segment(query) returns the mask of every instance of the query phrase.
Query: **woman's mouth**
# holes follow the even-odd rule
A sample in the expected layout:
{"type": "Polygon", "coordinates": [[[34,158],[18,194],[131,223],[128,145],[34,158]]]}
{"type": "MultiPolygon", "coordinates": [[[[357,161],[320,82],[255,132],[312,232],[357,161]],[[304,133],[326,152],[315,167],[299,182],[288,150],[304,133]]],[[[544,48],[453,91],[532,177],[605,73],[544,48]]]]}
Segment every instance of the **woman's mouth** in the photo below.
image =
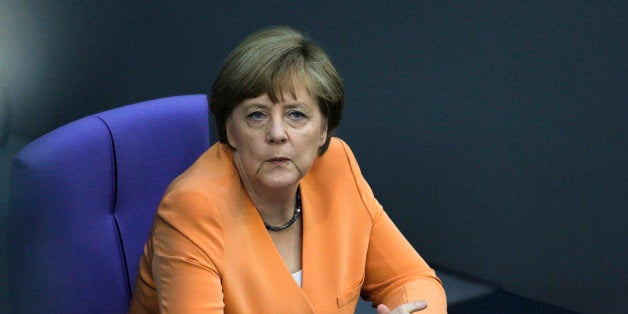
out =
{"type": "Polygon", "coordinates": [[[267,162],[269,162],[275,164],[282,164],[289,161],[289,159],[288,158],[280,157],[275,157],[267,160],[267,162]]]}

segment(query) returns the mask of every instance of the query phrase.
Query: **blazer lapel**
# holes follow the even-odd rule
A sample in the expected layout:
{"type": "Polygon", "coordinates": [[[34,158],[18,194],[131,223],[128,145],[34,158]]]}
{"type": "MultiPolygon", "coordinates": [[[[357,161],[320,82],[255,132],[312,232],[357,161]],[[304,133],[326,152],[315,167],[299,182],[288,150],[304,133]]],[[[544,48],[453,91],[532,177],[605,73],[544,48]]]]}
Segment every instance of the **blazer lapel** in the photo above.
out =
{"type": "Polygon", "coordinates": [[[329,278],[332,270],[334,266],[329,255],[328,245],[333,235],[329,233],[328,226],[326,222],[329,212],[328,210],[329,206],[326,202],[316,191],[316,187],[307,180],[302,180],[301,185],[303,232],[302,266],[303,270],[303,277],[302,288],[310,302],[314,304],[324,304],[326,297],[326,292],[331,292],[329,278]]]}
{"type": "Polygon", "coordinates": [[[282,298],[281,302],[288,302],[295,305],[302,304],[313,311],[313,307],[302,289],[293,278],[265,227],[263,222],[256,208],[244,190],[242,190],[244,210],[243,211],[245,220],[242,225],[250,229],[250,240],[253,241],[253,245],[247,245],[248,249],[254,250],[250,255],[253,259],[249,263],[257,263],[263,268],[257,271],[258,275],[262,276],[276,288],[277,296],[282,298]]]}

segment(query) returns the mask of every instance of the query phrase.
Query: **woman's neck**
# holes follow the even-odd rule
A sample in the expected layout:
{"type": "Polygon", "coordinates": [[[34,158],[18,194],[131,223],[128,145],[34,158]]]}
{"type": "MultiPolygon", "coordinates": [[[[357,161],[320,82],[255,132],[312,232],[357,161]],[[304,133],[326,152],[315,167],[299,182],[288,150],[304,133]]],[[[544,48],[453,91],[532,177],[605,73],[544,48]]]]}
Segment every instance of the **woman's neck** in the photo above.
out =
{"type": "Polygon", "coordinates": [[[257,188],[243,182],[245,190],[253,203],[262,217],[263,221],[267,224],[274,225],[281,225],[292,218],[294,214],[296,203],[296,192],[298,188],[298,184],[282,189],[267,189],[257,188]]]}

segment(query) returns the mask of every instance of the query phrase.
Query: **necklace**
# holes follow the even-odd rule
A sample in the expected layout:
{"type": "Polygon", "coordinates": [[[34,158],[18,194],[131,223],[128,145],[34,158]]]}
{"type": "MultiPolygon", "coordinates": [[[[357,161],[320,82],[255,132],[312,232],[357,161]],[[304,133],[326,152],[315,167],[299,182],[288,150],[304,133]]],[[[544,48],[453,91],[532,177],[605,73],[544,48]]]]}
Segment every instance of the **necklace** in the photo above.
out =
{"type": "Polygon", "coordinates": [[[294,214],[292,218],[288,222],[283,225],[279,226],[274,226],[267,224],[264,221],[264,224],[267,230],[275,232],[281,231],[288,228],[289,227],[298,219],[301,213],[301,204],[300,191],[301,190],[297,189],[296,198],[296,204],[294,214]]]}

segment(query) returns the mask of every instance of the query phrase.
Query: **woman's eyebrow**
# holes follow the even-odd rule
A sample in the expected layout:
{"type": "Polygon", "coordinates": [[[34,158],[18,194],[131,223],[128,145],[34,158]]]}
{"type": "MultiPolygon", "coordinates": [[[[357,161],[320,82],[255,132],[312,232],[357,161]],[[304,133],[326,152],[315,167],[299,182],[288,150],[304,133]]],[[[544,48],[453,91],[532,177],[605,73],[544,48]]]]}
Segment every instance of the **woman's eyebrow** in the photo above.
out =
{"type": "Polygon", "coordinates": [[[262,103],[254,102],[255,103],[244,104],[244,107],[247,109],[265,109],[270,107],[270,105],[262,103]]]}
{"type": "Polygon", "coordinates": [[[300,101],[297,101],[293,102],[286,104],[286,108],[290,109],[299,108],[306,108],[310,109],[308,108],[312,107],[305,102],[300,101]]]}

